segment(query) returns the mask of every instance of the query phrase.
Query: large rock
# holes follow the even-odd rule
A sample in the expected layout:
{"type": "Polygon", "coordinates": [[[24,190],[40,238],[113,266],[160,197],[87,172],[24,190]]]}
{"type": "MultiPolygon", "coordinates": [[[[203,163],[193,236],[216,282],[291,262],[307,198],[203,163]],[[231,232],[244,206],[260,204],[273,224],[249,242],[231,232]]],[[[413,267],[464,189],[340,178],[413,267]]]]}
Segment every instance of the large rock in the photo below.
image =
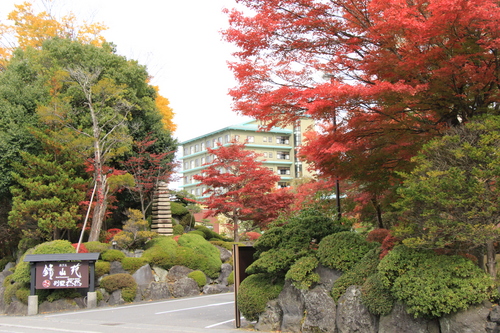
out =
{"type": "Polygon", "coordinates": [[[51,302],[45,301],[40,304],[38,310],[39,313],[48,313],[61,311],[76,310],[83,308],[83,300],[69,299],[61,299],[51,302]]]}
{"type": "Polygon", "coordinates": [[[228,285],[228,278],[231,273],[233,268],[232,267],[230,264],[222,264],[221,268],[221,272],[219,276],[216,281],[217,283],[221,285],[226,286],[228,285]]]}
{"type": "Polygon", "coordinates": [[[259,317],[258,323],[254,327],[259,331],[278,331],[281,329],[282,313],[281,307],[279,305],[277,300],[271,300],[266,304],[266,308],[264,312],[259,317]]]}
{"type": "Polygon", "coordinates": [[[199,288],[197,282],[191,278],[183,277],[175,282],[172,287],[172,295],[176,298],[191,296],[199,295],[199,288]]]}
{"type": "Polygon", "coordinates": [[[153,272],[154,280],[157,282],[163,282],[167,281],[167,279],[168,271],[162,268],[157,266],[153,266],[153,272]]]}
{"type": "Polygon", "coordinates": [[[145,265],[138,269],[132,276],[136,282],[138,286],[142,286],[147,285],[148,287],[150,283],[154,281],[154,275],[153,277],[152,271],[149,265],[150,264],[145,264],[145,265]]]}
{"type": "Polygon", "coordinates": [[[117,261],[112,261],[110,264],[110,275],[115,274],[124,273],[128,273],[127,271],[123,269],[121,262],[117,261]]]}
{"type": "Polygon", "coordinates": [[[108,304],[111,305],[120,305],[125,303],[125,302],[122,297],[122,291],[119,289],[114,291],[109,295],[108,304]]]}
{"type": "Polygon", "coordinates": [[[335,319],[336,315],[336,306],[334,300],[330,297],[329,292],[330,289],[326,289],[323,285],[319,285],[310,290],[302,292],[303,296],[306,314],[303,323],[301,332],[309,332],[313,333],[324,332],[330,332],[334,333],[337,332],[335,319]]]}
{"type": "Polygon", "coordinates": [[[167,278],[168,280],[172,281],[176,281],[185,278],[188,274],[192,272],[193,270],[187,267],[183,266],[176,265],[171,268],[168,273],[167,278]]]}
{"type": "Polygon", "coordinates": [[[330,269],[325,267],[321,265],[319,265],[315,270],[315,272],[319,275],[320,279],[320,280],[319,284],[324,286],[325,289],[330,290],[332,289],[333,285],[337,279],[341,277],[342,273],[341,271],[330,269]]]}
{"type": "Polygon", "coordinates": [[[205,285],[203,288],[203,294],[216,294],[229,292],[229,287],[226,285],[215,284],[211,284],[209,285],[205,285]]]}
{"type": "Polygon", "coordinates": [[[437,319],[414,318],[414,316],[407,313],[404,305],[398,302],[394,306],[390,313],[388,315],[380,317],[378,333],[440,333],[439,322],[437,319]]]}
{"type": "Polygon", "coordinates": [[[3,287],[0,283],[0,314],[4,313],[6,308],[5,302],[4,299],[5,287],[3,287]]]}
{"type": "Polygon", "coordinates": [[[340,297],[337,306],[336,320],[339,333],[352,333],[356,332],[371,333],[378,333],[378,317],[369,313],[368,309],[361,302],[361,292],[359,286],[350,286],[346,291],[346,293],[340,297]]]}
{"type": "Polygon", "coordinates": [[[168,284],[165,282],[152,282],[150,285],[150,298],[151,300],[155,300],[166,299],[171,297],[171,295],[168,284]]]}
{"type": "Polygon", "coordinates": [[[7,306],[6,307],[5,314],[8,315],[27,315],[28,311],[28,306],[18,300],[14,300],[7,306]]]}
{"type": "Polygon", "coordinates": [[[490,313],[490,309],[483,305],[476,305],[478,306],[473,306],[466,310],[444,316],[439,319],[441,331],[441,333],[454,333],[458,332],[463,333],[471,333],[486,332],[488,316],[490,313]]]}
{"type": "Polygon", "coordinates": [[[282,321],[281,330],[285,332],[301,332],[301,323],[303,319],[305,310],[304,301],[303,297],[300,291],[293,286],[289,280],[287,280],[282,291],[278,297],[278,303],[282,311],[282,321]]]}
{"type": "Polygon", "coordinates": [[[228,261],[231,257],[232,256],[232,252],[220,246],[216,245],[214,246],[219,250],[220,256],[221,261],[224,263],[228,261]]]}

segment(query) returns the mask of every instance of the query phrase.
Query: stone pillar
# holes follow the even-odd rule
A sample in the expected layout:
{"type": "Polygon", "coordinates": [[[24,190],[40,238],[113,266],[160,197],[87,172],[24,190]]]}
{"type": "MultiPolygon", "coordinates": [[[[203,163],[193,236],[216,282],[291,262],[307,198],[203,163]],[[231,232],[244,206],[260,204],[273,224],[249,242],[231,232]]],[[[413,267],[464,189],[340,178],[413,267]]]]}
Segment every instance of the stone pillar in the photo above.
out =
{"type": "Polygon", "coordinates": [[[167,184],[161,181],[155,193],[152,205],[152,220],[151,231],[155,231],[161,235],[173,235],[172,220],[171,216],[170,199],[170,193],[167,184]]]}
{"type": "Polygon", "coordinates": [[[38,295],[31,295],[29,296],[28,297],[28,307],[27,311],[28,311],[27,315],[29,316],[38,314],[38,295]]]}
{"type": "Polygon", "coordinates": [[[87,292],[87,308],[91,309],[92,308],[96,308],[97,306],[97,292],[93,291],[95,292],[87,292]]]}

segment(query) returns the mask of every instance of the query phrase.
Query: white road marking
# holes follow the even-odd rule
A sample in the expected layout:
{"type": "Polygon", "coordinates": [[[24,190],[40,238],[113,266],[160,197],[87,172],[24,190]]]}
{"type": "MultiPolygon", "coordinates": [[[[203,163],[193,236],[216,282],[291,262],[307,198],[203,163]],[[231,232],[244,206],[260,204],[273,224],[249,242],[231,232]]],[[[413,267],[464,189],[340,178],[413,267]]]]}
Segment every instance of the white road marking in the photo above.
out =
{"type": "Polygon", "coordinates": [[[98,308],[90,310],[86,310],[82,309],[81,311],[69,312],[43,316],[46,318],[54,317],[71,315],[80,314],[85,314],[93,312],[108,311],[112,311],[122,309],[137,307],[149,306],[168,303],[178,302],[195,299],[213,297],[226,295],[229,293],[222,293],[220,294],[215,294],[198,297],[183,298],[166,300],[161,302],[155,302],[139,304],[134,305],[130,305],[115,307],[98,308]]]}
{"type": "Polygon", "coordinates": [[[229,320],[222,322],[211,325],[205,327],[206,329],[214,327],[225,324],[231,322],[235,321],[235,319],[230,319],[232,320],[229,320]]]}
{"type": "MultiPolygon", "coordinates": [[[[73,330],[54,328],[49,328],[45,327],[43,328],[44,332],[46,330],[62,332],[84,333],[98,333],[100,332],[94,331],[87,331],[73,330]]],[[[22,328],[35,329],[33,330],[39,331],[41,327],[37,326],[15,325],[13,324],[1,324],[0,322],[0,327],[5,327],[22,328]]]]}
{"type": "Polygon", "coordinates": [[[201,306],[186,308],[173,310],[160,312],[155,313],[156,315],[170,313],[178,312],[182,311],[186,311],[190,310],[203,308],[217,306],[230,304],[234,304],[234,301],[230,301],[232,302],[219,303],[206,305],[205,306],[201,306]]]}

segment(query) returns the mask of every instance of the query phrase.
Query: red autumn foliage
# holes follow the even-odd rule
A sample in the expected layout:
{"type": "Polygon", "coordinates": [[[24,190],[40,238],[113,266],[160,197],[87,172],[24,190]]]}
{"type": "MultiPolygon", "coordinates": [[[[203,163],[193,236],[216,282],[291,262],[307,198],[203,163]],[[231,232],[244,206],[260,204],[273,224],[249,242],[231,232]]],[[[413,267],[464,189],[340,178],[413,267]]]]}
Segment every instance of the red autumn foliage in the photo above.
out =
{"type": "Polygon", "coordinates": [[[400,241],[389,233],[382,242],[381,247],[380,259],[382,259],[384,257],[393,249],[395,245],[399,244],[400,241]]]}
{"type": "Polygon", "coordinates": [[[249,240],[253,241],[258,239],[261,235],[260,233],[256,232],[249,231],[251,232],[246,232],[245,234],[248,238],[249,240]]]}
{"type": "Polygon", "coordinates": [[[109,243],[115,235],[121,232],[123,230],[116,228],[112,228],[107,230],[104,242],[107,243],[109,243]]]}
{"type": "Polygon", "coordinates": [[[377,242],[381,244],[382,244],[385,239],[389,234],[390,233],[389,230],[385,229],[376,229],[369,232],[366,239],[367,239],[368,242],[377,242]]]}
{"type": "Polygon", "coordinates": [[[443,128],[463,122],[483,113],[494,112],[499,99],[500,45],[500,6],[497,0],[424,0],[411,1],[391,0],[345,0],[333,1],[311,0],[241,0],[237,3],[248,8],[227,10],[231,26],[224,32],[225,39],[239,48],[234,54],[236,60],[230,65],[239,85],[230,91],[237,112],[258,119],[269,126],[289,124],[304,116],[317,120],[323,127],[309,133],[299,152],[323,175],[348,180],[359,188],[357,195],[365,195],[365,200],[357,201],[361,205],[374,205],[379,217],[386,204],[384,200],[401,182],[399,171],[408,172],[414,167],[411,159],[425,142],[441,133],[443,128]]]}
{"type": "Polygon", "coordinates": [[[276,218],[280,212],[288,209],[294,196],[285,189],[280,190],[276,189],[276,182],[281,178],[259,162],[259,155],[252,151],[245,149],[245,144],[232,140],[228,146],[219,145],[215,148],[207,148],[208,153],[212,155],[212,163],[204,169],[202,175],[195,175],[194,179],[207,186],[207,190],[203,194],[208,197],[201,202],[207,209],[204,218],[221,214],[229,218],[233,228],[234,241],[238,241],[239,237],[238,228],[239,222],[244,220],[253,221],[254,225],[265,229],[268,222],[276,218]]]}
{"type": "MultiPolygon", "coordinates": [[[[89,253],[88,249],[86,247],[83,243],[81,243],[78,249],[78,253],[89,253]]],[[[75,249],[76,250],[78,246],[78,243],[73,243],[72,245],[75,249]]]]}

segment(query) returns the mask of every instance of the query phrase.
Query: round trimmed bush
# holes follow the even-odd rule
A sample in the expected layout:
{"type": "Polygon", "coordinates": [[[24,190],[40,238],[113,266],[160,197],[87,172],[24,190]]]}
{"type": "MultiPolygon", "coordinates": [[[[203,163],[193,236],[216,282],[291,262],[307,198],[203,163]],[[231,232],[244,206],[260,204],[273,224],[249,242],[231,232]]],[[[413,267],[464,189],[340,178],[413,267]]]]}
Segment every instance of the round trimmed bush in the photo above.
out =
{"type": "Polygon", "coordinates": [[[267,302],[278,297],[283,288],[284,280],[274,281],[274,278],[264,274],[255,274],[249,276],[242,281],[237,297],[238,305],[242,315],[249,321],[254,321],[258,319],[259,314],[265,311],[265,309],[267,302]]]}
{"type": "Polygon", "coordinates": [[[186,276],[196,281],[199,287],[201,288],[206,285],[206,283],[207,279],[205,274],[201,271],[200,270],[196,270],[192,272],[191,272],[186,276]]]}
{"type": "Polygon", "coordinates": [[[176,264],[176,251],[165,252],[160,246],[156,246],[148,249],[143,252],[142,258],[147,262],[153,266],[157,266],[164,269],[169,269],[176,264]]]}
{"type": "Polygon", "coordinates": [[[322,239],[322,240],[319,244],[317,255],[321,264],[327,267],[345,272],[352,268],[357,262],[361,260],[368,251],[378,246],[378,243],[369,243],[360,235],[356,233],[346,231],[348,232],[341,232],[330,235],[322,239]]]}
{"type": "Polygon", "coordinates": [[[98,261],[95,262],[95,274],[98,278],[106,274],[109,274],[110,270],[111,263],[110,262],[98,260],[98,261]]]}
{"type": "Polygon", "coordinates": [[[377,315],[384,316],[390,313],[393,307],[394,299],[389,289],[385,287],[381,281],[379,272],[368,277],[362,286],[361,291],[361,295],[362,303],[366,306],[370,313],[377,315]]]}
{"type": "Polygon", "coordinates": [[[246,272],[250,274],[264,273],[268,274],[272,274],[277,276],[284,277],[286,273],[297,259],[303,256],[308,254],[308,250],[302,250],[298,251],[294,249],[286,248],[278,248],[274,249],[271,249],[261,254],[259,258],[252,263],[247,269],[246,272]]]}
{"type": "Polygon", "coordinates": [[[233,270],[228,277],[227,282],[228,280],[228,285],[233,285],[234,283],[234,270],[233,270]]]}
{"type": "Polygon", "coordinates": [[[130,302],[134,300],[137,287],[137,284],[134,279],[130,274],[122,273],[114,274],[103,277],[100,283],[100,287],[104,288],[109,294],[117,290],[122,289],[122,297],[125,301],[130,302]]]}
{"type": "Polygon", "coordinates": [[[292,284],[298,289],[308,290],[313,284],[319,282],[320,278],[318,274],[314,271],[318,264],[319,263],[317,258],[313,256],[306,256],[299,259],[292,265],[288,271],[285,276],[286,279],[292,280],[292,284]]]}
{"type": "Polygon", "coordinates": [[[456,255],[439,255],[432,251],[421,251],[401,245],[396,247],[383,258],[379,264],[380,280],[385,287],[390,289],[394,298],[401,301],[406,305],[408,313],[412,314],[416,317],[428,316],[436,317],[466,309],[471,305],[480,303],[498,296],[498,292],[495,287],[494,280],[469,259],[456,255]]]}
{"type": "Polygon", "coordinates": [[[125,254],[119,250],[113,249],[109,249],[102,253],[101,256],[102,260],[110,262],[114,261],[118,261],[121,262],[124,257],[125,259],[125,254]]]}
{"type": "Polygon", "coordinates": [[[349,286],[354,285],[361,286],[364,284],[368,277],[376,273],[377,271],[377,267],[380,261],[379,258],[380,250],[379,248],[375,248],[366,253],[364,257],[360,261],[354,265],[354,267],[341,275],[335,282],[331,291],[332,298],[336,301],[343,295],[349,286]]]}
{"type": "Polygon", "coordinates": [[[220,259],[220,254],[218,249],[206,240],[203,237],[193,233],[189,233],[187,234],[183,234],[178,240],[178,244],[184,247],[192,249],[194,253],[202,256],[206,258],[200,262],[196,262],[198,267],[191,267],[189,268],[202,270],[206,274],[211,278],[215,278],[218,277],[222,263],[220,259]]]}
{"type": "Polygon", "coordinates": [[[184,227],[182,225],[178,224],[177,224],[173,226],[173,235],[182,235],[184,232],[184,227]]]}
{"type": "Polygon", "coordinates": [[[90,253],[102,253],[110,249],[110,245],[106,243],[102,243],[98,241],[91,241],[93,242],[89,242],[83,243],[90,253]]]}
{"type": "Polygon", "coordinates": [[[126,257],[121,260],[122,268],[127,271],[131,274],[135,273],[138,269],[145,265],[147,262],[144,258],[140,257],[139,258],[133,257],[126,257]]]}

